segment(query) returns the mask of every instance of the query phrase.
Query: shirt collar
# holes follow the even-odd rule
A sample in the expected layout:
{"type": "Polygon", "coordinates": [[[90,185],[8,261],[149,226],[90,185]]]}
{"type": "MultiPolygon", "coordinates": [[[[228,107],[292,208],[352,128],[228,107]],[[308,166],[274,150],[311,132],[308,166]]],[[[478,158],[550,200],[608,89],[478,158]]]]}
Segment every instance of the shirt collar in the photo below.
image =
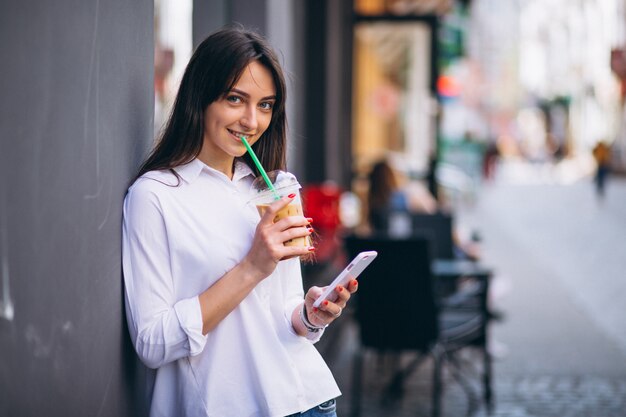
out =
{"type": "MultiPolygon", "coordinates": [[[[217,173],[218,171],[208,166],[198,159],[196,158],[190,162],[176,167],[174,169],[181,178],[188,183],[191,183],[198,178],[203,169],[208,172],[217,173]]],[[[235,160],[235,167],[232,181],[235,182],[240,180],[249,175],[255,176],[252,170],[245,162],[239,160],[235,160]]]]}
{"type": "Polygon", "coordinates": [[[199,175],[202,170],[206,165],[196,158],[190,162],[176,167],[174,169],[181,178],[188,183],[192,183],[199,175]]]}
{"type": "Polygon", "coordinates": [[[246,163],[241,160],[236,160],[235,163],[235,168],[233,176],[233,182],[238,181],[250,175],[254,176],[254,174],[252,170],[246,163]]]}

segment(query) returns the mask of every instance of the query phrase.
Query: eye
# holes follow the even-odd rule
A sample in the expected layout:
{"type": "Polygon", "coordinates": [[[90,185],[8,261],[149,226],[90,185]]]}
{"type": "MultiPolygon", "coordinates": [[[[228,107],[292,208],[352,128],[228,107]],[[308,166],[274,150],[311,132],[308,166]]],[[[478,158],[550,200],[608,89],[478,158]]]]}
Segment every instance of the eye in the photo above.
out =
{"type": "Polygon", "coordinates": [[[261,102],[259,105],[259,107],[263,110],[271,111],[272,110],[274,106],[274,102],[261,102]]]}
{"type": "Polygon", "coordinates": [[[226,96],[226,98],[227,101],[234,104],[238,104],[242,102],[243,101],[241,97],[236,95],[230,95],[226,96]]]}

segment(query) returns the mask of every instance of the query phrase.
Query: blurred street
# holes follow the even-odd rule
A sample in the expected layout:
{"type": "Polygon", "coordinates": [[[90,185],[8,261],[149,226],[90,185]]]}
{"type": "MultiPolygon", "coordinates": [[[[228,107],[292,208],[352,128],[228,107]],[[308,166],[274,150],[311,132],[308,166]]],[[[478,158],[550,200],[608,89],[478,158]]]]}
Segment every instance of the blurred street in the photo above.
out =
{"type": "MultiPolygon", "coordinates": [[[[503,313],[503,319],[493,324],[491,330],[494,360],[495,416],[544,417],[609,417],[626,416],[626,303],[626,254],[622,240],[626,234],[626,178],[611,178],[604,201],[597,201],[591,179],[585,178],[567,186],[538,166],[509,164],[501,167],[496,180],[482,185],[477,200],[458,211],[458,222],[462,227],[479,231],[483,239],[482,247],[484,263],[496,270],[492,286],[492,306],[503,313]]],[[[381,406],[374,375],[370,374],[364,389],[363,416],[428,416],[430,411],[430,363],[426,363],[416,372],[408,385],[405,398],[392,408],[381,406]]],[[[344,395],[340,402],[340,415],[349,416],[351,355],[355,340],[355,331],[345,317],[340,334],[333,334],[340,349],[328,354],[344,395]]],[[[444,416],[462,416],[467,408],[467,397],[448,376],[445,383],[444,416]]],[[[482,405],[475,416],[487,415],[482,405]]]]}

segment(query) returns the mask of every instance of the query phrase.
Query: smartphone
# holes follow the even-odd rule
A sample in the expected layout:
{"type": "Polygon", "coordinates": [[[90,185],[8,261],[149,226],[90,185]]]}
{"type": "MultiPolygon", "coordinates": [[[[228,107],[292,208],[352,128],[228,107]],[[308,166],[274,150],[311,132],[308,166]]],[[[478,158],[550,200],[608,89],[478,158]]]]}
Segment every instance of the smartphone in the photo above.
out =
{"type": "Polygon", "coordinates": [[[324,300],[334,301],[336,298],[335,288],[339,285],[346,287],[351,280],[356,279],[377,256],[377,251],[366,251],[358,254],[343,270],[314,302],[312,307],[319,307],[324,300]]]}

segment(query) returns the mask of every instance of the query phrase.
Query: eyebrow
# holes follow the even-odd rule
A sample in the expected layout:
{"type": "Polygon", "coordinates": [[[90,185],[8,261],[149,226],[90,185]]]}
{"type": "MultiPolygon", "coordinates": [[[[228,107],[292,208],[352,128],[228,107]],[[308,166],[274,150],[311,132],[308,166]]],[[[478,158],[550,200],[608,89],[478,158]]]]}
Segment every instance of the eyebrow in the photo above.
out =
{"type": "MultiPolygon", "coordinates": [[[[228,91],[233,92],[241,95],[247,98],[251,97],[250,96],[249,94],[241,90],[234,88],[228,91]]],[[[262,101],[267,100],[276,100],[278,96],[274,95],[270,95],[272,96],[268,96],[261,98],[262,101]]]]}

